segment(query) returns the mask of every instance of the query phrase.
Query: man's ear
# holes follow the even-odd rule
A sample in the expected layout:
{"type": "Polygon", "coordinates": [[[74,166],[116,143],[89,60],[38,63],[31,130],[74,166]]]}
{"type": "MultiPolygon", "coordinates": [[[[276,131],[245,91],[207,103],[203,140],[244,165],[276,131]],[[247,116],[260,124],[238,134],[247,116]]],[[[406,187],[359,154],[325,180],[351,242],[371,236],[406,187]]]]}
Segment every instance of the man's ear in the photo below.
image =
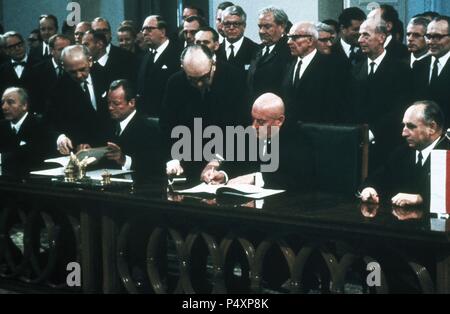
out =
{"type": "Polygon", "coordinates": [[[133,98],[129,101],[130,106],[132,106],[135,110],[136,106],[136,100],[137,99],[133,98]]]}
{"type": "Polygon", "coordinates": [[[88,59],[89,67],[91,68],[93,64],[93,60],[92,56],[89,56],[88,59]]]}

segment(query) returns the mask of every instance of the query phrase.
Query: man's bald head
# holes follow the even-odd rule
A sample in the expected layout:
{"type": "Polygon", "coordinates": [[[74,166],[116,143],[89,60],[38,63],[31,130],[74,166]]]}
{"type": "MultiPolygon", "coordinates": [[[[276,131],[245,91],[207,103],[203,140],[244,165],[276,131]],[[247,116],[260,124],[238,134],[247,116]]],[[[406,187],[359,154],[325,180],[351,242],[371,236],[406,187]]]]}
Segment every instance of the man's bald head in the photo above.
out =
{"type": "Polygon", "coordinates": [[[215,70],[215,65],[212,52],[208,48],[204,46],[198,45],[193,45],[186,48],[183,52],[181,56],[181,63],[184,70],[187,76],[187,78],[193,86],[201,90],[211,85],[215,70]]]}
{"type": "Polygon", "coordinates": [[[253,105],[253,108],[258,108],[256,109],[262,110],[274,117],[278,117],[285,114],[285,109],[283,101],[280,97],[272,93],[265,93],[256,99],[253,105]]]}
{"type": "Polygon", "coordinates": [[[259,139],[264,139],[269,138],[277,133],[279,129],[283,124],[285,120],[285,108],[282,99],[278,96],[272,93],[265,93],[256,99],[252,107],[253,127],[257,130],[259,139]]]}
{"type": "Polygon", "coordinates": [[[61,55],[61,59],[63,63],[64,70],[70,75],[72,79],[79,83],[84,82],[88,77],[90,73],[90,69],[92,65],[92,59],[89,52],[88,48],[82,45],[74,45],[66,47],[63,51],[61,55]]]}

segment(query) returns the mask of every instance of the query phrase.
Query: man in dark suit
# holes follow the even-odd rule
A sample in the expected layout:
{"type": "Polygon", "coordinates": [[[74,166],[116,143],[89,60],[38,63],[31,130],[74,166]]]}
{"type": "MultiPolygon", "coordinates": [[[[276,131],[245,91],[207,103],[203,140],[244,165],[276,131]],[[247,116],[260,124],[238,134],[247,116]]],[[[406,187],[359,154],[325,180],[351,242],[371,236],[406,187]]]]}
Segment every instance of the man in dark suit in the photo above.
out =
{"type": "Polygon", "coordinates": [[[386,24],[388,34],[387,35],[384,46],[385,49],[390,56],[396,59],[401,60],[408,58],[409,54],[407,47],[394,36],[394,28],[396,24],[398,24],[399,19],[398,12],[391,5],[383,4],[378,8],[373,10],[369,13],[368,18],[380,19],[384,21],[386,24]]]}
{"type": "Polygon", "coordinates": [[[49,104],[51,94],[54,90],[58,79],[62,77],[64,73],[61,62],[61,54],[64,48],[71,44],[70,39],[64,35],[57,34],[52,36],[49,40],[50,54],[51,52],[52,58],[50,59],[46,59],[37,64],[32,67],[30,78],[32,83],[31,86],[31,100],[32,105],[30,111],[35,113],[44,114],[49,104]]]}
{"type": "Polygon", "coordinates": [[[186,18],[183,22],[183,26],[181,31],[180,38],[182,43],[181,46],[184,47],[191,45],[195,43],[195,35],[201,27],[202,27],[206,26],[206,22],[201,17],[197,16],[193,15],[195,16],[190,16],[186,18]]]}
{"type": "Polygon", "coordinates": [[[335,75],[336,75],[335,64],[329,56],[325,56],[318,53],[316,48],[318,36],[317,30],[314,24],[307,22],[300,22],[293,25],[288,36],[288,43],[292,55],[296,58],[288,65],[283,82],[283,99],[286,105],[286,114],[288,118],[287,123],[295,123],[300,120],[304,122],[332,122],[336,121],[336,113],[340,108],[340,96],[341,91],[337,88],[335,75]]]}
{"type": "Polygon", "coordinates": [[[40,16],[39,20],[39,24],[40,36],[42,41],[38,47],[30,50],[30,56],[38,62],[44,59],[50,59],[51,57],[50,48],[48,42],[51,36],[55,35],[58,31],[58,21],[55,15],[49,15],[45,14],[40,16]]]}
{"type": "Polygon", "coordinates": [[[369,127],[369,139],[371,143],[369,161],[369,169],[373,170],[381,163],[386,156],[386,152],[396,147],[401,141],[400,136],[394,136],[399,133],[398,123],[404,109],[411,99],[410,90],[411,86],[409,68],[406,64],[390,55],[384,50],[384,42],[387,35],[386,23],[382,20],[368,19],[361,25],[359,42],[363,53],[367,56],[366,60],[357,64],[352,71],[352,79],[350,91],[353,105],[352,122],[357,123],[367,123],[369,127]]]}
{"type": "Polygon", "coordinates": [[[359,46],[358,39],[360,26],[366,18],[366,14],[362,10],[357,7],[351,7],[343,10],[338,19],[339,27],[339,35],[340,39],[332,48],[332,55],[336,57],[340,62],[348,66],[349,68],[365,58],[364,57],[359,46]]]}
{"type": "Polygon", "coordinates": [[[116,80],[121,79],[129,75],[128,70],[124,71],[125,66],[115,67],[113,63],[109,62],[110,57],[107,53],[106,48],[108,46],[107,39],[104,33],[99,31],[89,30],[85,32],[85,33],[82,39],[82,44],[87,47],[88,47],[94,62],[94,68],[99,71],[102,71],[107,79],[108,84],[116,80]]]}
{"type": "Polygon", "coordinates": [[[110,149],[105,157],[109,160],[113,161],[116,165],[124,170],[136,170],[136,175],[140,178],[146,178],[152,176],[162,176],[164,175],[161,151],[160,137],[157,131],[151,128],[146,118],[145,118],[136,111],[136,101],[134,91],[130,83],[126,80],[118,80],[111,83],[108,94],[108,108],[112,119],[116,124],[116,133],[108,140],[107,145],[110,149]]]}
{"type": "Polygon", "coordinates": [[[31,57],[27,55],[26,50],[25,42],[22,36],[16,32],[8,32],[3,35],[5,42],[5,46],[6,52],[9,57],[9,61],[0,66],[0,94],[7,88],[13,86],[22,87],[28,90],[30,86],[30,75],[31,69],[35,62],[31,57]]]}
{"type": "Polygon", "coordinates": [[[429,20],[423,17],[418,17],[411,19],[407,26],[407,46],[410,53],[410,57],[407,61],[411,68],[419,61],[427,57],[428,55],[428,46],[425,37],[427,30],[429,20]]]}
{"type": "Polygon", "coordinates": [[[444,116],[438,105],[431,101],[420,101],[415,103],[406,110],[403,119],[403,128],[402,135],[405,139],[408,145],[403,145],[390,155],[389,159],[374,173],[370,176],[363,185],[361,196],[363,202],[371,202],[378,203],[384,199],[391,200],[392,204],[398,206],[415,206],[420,205],[425,207],[429,206],[430,196],[430,155],[432,150],[437,149],[450,149],[450,144],[445,134],[445,123],[444,116]]]}
{"type": "Polygon", "coordinates": [[[251,102],[264,93],[270,92],[275,94],[281,96],[282,92],[282,82],[287,64],[293,60],[287,43],[287,39],[284,35],[284,31],[288,20],[286,13],[281,9],[274,7],[268,7],[260,11],[258,21],[259,33],[262,43],[257,52],[255,57],[252,61],[248,74],[248,79],[249,93],[251,102]]]}
{"type": "Polygon", "coordinates": [[[450,60],[450,39],[449,32],[450,18],[442,16],[435,19],[428,25],[426,37],[429,48],[429,52],[431,56],[420,61],[416,65],[413,71],[413,77],[415,81],[414,88],[417,93],[416,99],[429,99],[438,103],[444,112],[445,117],[450,117],[450,60]]]}
{"type": "MultiPolygon", "coordinates": [[[[260,147],[256,148],[257,152],[250,151],[248,155],[256,155],[256,162],[248,161],[240,162],[236,160],[228,160],[221,166],[217,160],[211,160],[201,173],[201,180],[207,183],[249,184],[263,187],[299,190],[313,187],[313,168],[312,147],[299,131],[289,130],[282,128],[285,120],[285,110],[282,99],[277,95],[270,93],[265,93],[255,100],[251,111],[253,122],[252,126],[255,131],[260,147]],[[228,181],[228,177],[235,177],[228,181]]],[[[237,148],[249,150],[249,145],[245,148],[237,148]]]]}
{"type": "Polygon", "coordinates": [[[74,34],[75,44],[77,44],[81,45],[82,43],[82,39],[86,31],[90,30],[91,28],[91,22],[85,21],[81,21],[81,22],[77,24],[75,30],[74,34]]]}
{"type": "Polygon", "coordinates": [[[38,168],[54,149],[54,144],[46,125],[42,120],[28,111],[28,97],[27,93],[24,89],[16,87],[10,87],[3,92],[2,101],[2,109],[5,119],[0,121],[0,152],[2,161],[1,165],[3,174],[16,175],[24,175],[28,174],[30,170],[38,168]]]}
{"type": "Polygon", "coordinates": [[[92,21],[91,26],[92,30],[102,33],[106,36],[107,41],[106,52],[107,58],[106,62],[104,66],[106,72],[112,72],[117,73],[112,75],[114,80],[117,75],[122,79],[127,79],[134,83],[135,82],[136,74],[137,61],[132,53],[121,48],[115,46],[111,44],[112,36],[111,29],[109,21],[101,17],[97,17],[92,21]]]}
{"type": "Polygon", "coordinates": [[[183,168],[180,164],[180,160],[185,160],[184,167],[189,178],[198,178],[204,165],[203,150],[199,151],[194,143],[202,143],[203,138],[198,141],[195,136],[203,135],[195,131],[198,126],[203,130],[209,126],[215,126],[224,131],[227,126],[247,125],[249,119],[245,119],[248,114],[245,97],[245,84],[238,70],[234,67],[224,64],[217,68],[215,66],[213,55],[208,48],[198,45],[186,47],[182,54],[182,60],[183,70],[173,75],[168,82],[160,123],[163,134],[163,139],[167,145],[166,150],[167,158],[172,159],[167,168],[167,174],[181,174],[183,168]],[[193,134],[190,151],[194,154],[175,152],[176,156],[170,153],[174,146],[179,140],[172,138],[171,134],[176,127],[180,127],[184,130],[188,130],[193,134]]]}
{"type": "Polygon", "coordinates": [[[252,60],[259,46],[248,38],[244,36],[246,25],[246,14],[240,6],[232,6],[225,9],[222,14],[222,22],[225,34],[225,39],[220,46],[217,57],[221,61],[226,62],[246,72],[250,66],[252,60]]]}
{"type": "Polygon", "coordinates": [[[137,91],[139,96],[138,103],[138,111],[149,116],[159,117],[161,113],[161,108],[164,94],[169,77],[180,69],[180,51],[175,42],[174,42],[167,37],[168,33],[168,26],[161,16],[153,15],[146,18],[143,24],[142,30],[146,44],[148,44],[150,48],[142,60],[138,74],[137,91]]]}
{"type": "Polygon", "coordinates": [[[58,150],[63,154],[69,154],[71,150],[83,148],[86,143],[92,146],[100,145],[106,143],[106,136],[111,133],[112,124],[108,111],[105,98],[108,86],[106,79],[101,73],[91,69],[93,63],[87,47],[78,45],[65,47],[61,57],[66,74],[59,80],[51,97],[51,104],[47,116],[48,118],[60,135],[57,140],[58,150]]]}

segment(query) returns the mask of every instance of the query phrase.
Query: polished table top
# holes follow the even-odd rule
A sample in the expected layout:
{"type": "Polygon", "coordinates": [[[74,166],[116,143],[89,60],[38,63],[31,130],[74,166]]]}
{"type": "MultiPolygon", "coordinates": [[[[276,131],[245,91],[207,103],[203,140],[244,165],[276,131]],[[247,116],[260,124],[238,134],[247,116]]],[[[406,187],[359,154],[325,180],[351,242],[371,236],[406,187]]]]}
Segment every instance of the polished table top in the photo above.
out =
{"type": "Polygon", "coordinates": [[[235,221],[255,221],[259,222],[281,224],[292,227],[299,226],[323,229],[330,232],[335,231],[381,236],[388,236],[393,238],[410,239],[446,244],[450,243],[450,220],[438,219],[429,213],[428,209],[418,208],[404,208],[394,207],[390,204],[361,204],[355,196],[336,195],[325,193],[298,193],[286,192],[281,194],[270,196],[262,202],[235,197],[221,196],[217,197],[204,195],[182,195],[168,192],[166,182],[162,179],[143,184],[128,185],[124,184],[105,187],[86,184],[65,183],[48,177],[32,177],[21,179],[0,176],[0,191],[11,191],[51,195],[90,200],[100,200],[117,204],[137,206],[150,210],[163,210],[167,213],[179,213],[200,216],[208,215],[213,218],[235,219],[235,221]]]}

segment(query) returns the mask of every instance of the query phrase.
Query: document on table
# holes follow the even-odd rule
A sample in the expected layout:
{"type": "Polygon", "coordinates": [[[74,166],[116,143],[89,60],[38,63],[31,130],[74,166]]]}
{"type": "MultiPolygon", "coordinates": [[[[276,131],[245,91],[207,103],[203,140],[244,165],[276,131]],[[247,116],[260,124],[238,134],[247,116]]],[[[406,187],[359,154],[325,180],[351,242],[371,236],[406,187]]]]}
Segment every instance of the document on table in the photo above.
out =
{"type": "Polygon", "coordinates": [[[174,191],[181,194],[196,194],[201,193],[214,194],[218,195],[223,194],[235,195],[253,199],[260,199],[272,195],[280,193],[285,192],[285,190],[281,190],[267,189],[246,184],[232,185],[225,185],[221,184],[217,185],[202,183],[192,188],[183,190],[174,191]]]}

